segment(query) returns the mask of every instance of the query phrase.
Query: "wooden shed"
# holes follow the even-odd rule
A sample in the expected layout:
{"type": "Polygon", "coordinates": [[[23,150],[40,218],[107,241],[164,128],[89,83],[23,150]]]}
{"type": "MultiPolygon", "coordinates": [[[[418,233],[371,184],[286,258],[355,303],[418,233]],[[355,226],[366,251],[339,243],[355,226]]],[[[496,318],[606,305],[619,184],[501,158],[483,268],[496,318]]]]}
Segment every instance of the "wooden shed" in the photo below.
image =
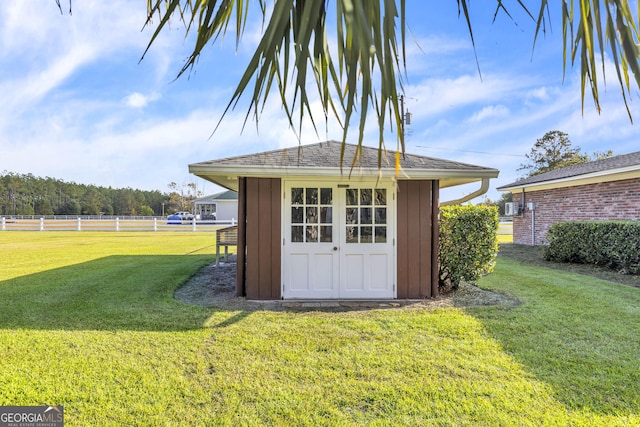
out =
{"type": "Polygon", "coordinates": [[[496,169],[439,159],[408,154],[401,156],[402,169],[396,178],[395,152],[385,151],[379,168],[377,149],[363,146],[359,162],[351,170],[351,162],[357,149],[355,145],[346,144],[342,168],[340,164],[341,143],[334,140],[315,144],[191,164],[190,172],[209,181],[238,192],[238,249],[237,294],[252,299],[407,299],[435,297],[438,292],[438,221],[439,189],[479,181],[486,189],[489,179],[499,175],[496,169]]]}

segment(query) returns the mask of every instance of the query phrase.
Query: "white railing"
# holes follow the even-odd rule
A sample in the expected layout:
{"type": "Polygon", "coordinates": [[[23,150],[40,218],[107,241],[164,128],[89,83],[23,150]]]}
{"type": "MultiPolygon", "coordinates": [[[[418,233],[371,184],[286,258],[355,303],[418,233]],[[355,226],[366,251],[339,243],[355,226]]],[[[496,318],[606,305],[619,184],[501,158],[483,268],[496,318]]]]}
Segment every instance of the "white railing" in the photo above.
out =
{"type": "Polygon", "coordinates": [[[149,217],[113,217],[107,218],[62,216],[62,217],[13,216],[0,218],[0,231],[121,231],[215,231],[222,226],[236,225],[236,219],[229,220],[167,220],[167,218],[149,217]]]}

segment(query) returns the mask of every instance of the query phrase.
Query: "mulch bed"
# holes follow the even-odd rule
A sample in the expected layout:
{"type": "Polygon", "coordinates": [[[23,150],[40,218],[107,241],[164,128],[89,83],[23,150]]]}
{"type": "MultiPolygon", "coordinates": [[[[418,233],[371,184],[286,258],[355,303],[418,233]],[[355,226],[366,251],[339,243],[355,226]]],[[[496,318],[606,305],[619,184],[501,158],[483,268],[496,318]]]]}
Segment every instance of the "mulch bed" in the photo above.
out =
{"type": "Polygon", "coordinates": [[[467,307],[499,305],[513,306],[520,303],[516,298],[501,293],[485,290],[473,285],[465,283],[461,284],[457,290],[450,290],[433,299],[417,300],[372,301],[316,302],[284,301],[249,301],[242,297],[235,297],[235,287],[236,267],[235,260],[231,258],[231,262],[221,263],[217,268],[214,263],[201,269],[183,286],[173,294],[176,299],[185,303],[207,307],[234,310],[317,310],[336,311],[364,309],[377,309],[467,307]]]}

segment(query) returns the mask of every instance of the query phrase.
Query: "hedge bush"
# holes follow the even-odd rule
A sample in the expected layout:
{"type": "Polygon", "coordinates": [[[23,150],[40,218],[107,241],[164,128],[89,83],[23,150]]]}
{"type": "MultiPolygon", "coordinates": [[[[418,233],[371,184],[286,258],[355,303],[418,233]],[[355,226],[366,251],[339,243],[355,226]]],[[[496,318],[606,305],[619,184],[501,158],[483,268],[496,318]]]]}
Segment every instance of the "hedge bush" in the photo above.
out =
{"type": "Polygon", "coordinates": [[[550,228],[546,237],[549,242],[544,251],[544,259],[552,261],[591,264],[601,266],[631,274],[640,274],[640,222],[636,221],[571,221],[553,224],[550,228]]]}
{"type": "Polygon", "coordinates": [[[497,208],[493,206],[448,206],[440,208],[439,261],[439,278],[440,286],[450,285],[455,288],[459,285],[461,281],[475,282],[483,275],[493,271],[498,250],[497,232],[499,221],[497,208]]]}

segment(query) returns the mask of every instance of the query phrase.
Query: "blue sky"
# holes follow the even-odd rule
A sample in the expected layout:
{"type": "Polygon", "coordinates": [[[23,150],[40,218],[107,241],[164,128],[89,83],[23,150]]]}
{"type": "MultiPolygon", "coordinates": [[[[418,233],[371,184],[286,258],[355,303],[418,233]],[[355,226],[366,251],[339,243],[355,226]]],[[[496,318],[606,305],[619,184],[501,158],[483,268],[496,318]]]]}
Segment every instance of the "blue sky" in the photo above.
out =
{"type": "MultiPolygon", "coordinates": [[[[73,1],[73,15],[60,14],[54,0],[9,1],[0,10],[0,91],[3,101],[0,111],[0,171],[27,173],[86,184],[168,191],[167,184],[195,182],[207,194],[219,188],[187,173],[189,163],[298,145],[276,96],[268,102],[258,126],[250,120],[242,132],[247,103],[228,113],[215,135],[211,136],[259,37],[259,21],[252,22],[237,52],[233,35],[207,48],[193,72],[173,81],[189,53],[190,43],[184,41],[184,31],[177,20],[160,36],[143,61],[139,61],[152,32],[143,28],[146,17],[146,1],[73,1]]],[[[568,68],[563,82],[560,9],[551,10],[551,30],[539,39],[532,54],[534,23],[512,5],[516,24],[502,13],[493,24],[493,10],[473,1],[471,6],[478,59],[482,75],[480,79],[465,21],[457,16],[457,1],[409,0],[407,21],[409,28],[407,76],[405,85],[406,105],[414,116],[405,145],[408,152],[493,167],[502,171],[492,182],[489,198],[500,197],[495,188],[513,181],[522,173],[517,170],[537,138],[554,129],[568,133],[573,144],[587,153],[612,149],[616,155],[640,150],[640,127],[629,122],[615,74],[607,60],[607,85],[601,87],[602,113],[598,115],[589,97],[582,115],[578,71],[568,68]]],[[[341,138],[341,130],[332,121],[316,135],[310,123],[303,123],[302,144],[341,138]]],[[[373,119],[367,129],[365,145],[377,145],[377,128],[373,119]]],[[[635,89],[629,106],[636,121],[640,121],[640,100],[635,89]]],[[[459,188],[444,194],[444,198],[458,197],[474,188],[459,188]]],[[[386,139],[389,148],[397,146],[391,132],[386,139]]]]}

